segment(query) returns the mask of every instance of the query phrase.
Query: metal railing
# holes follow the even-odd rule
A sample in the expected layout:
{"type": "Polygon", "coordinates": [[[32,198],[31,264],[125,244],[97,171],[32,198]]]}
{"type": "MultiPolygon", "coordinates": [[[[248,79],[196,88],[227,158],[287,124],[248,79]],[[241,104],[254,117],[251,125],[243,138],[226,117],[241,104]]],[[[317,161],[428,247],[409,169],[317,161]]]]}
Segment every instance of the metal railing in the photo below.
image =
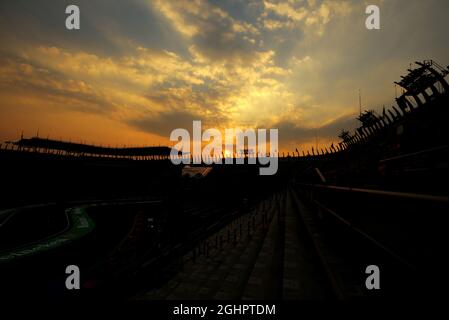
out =
{"type": "MultiPolygon", "coordinates": [[[[446,215],[449,211],[449,197],[443,196],[405,192],[391,191],[316,184],[296,183],[297,189],[303,191],[303,195],[322,217],[330,217],[339,225],[349,229],[355,234],[382,251],[399,263],[406,266],[412,270],[416,270],[416,265],[410,261],[411,256],[404,253],[394,237],[400,238],[403,232],[408,233],[407,226],[412,225],[418,226],[420,231],[422,226],[422,233],[412,234],[431,245],[438,245],[438,243],[425,239],[427,235],[432,233],[426,226],[436,225],[441,229],[440,221],[446,221],[446,215]],[[382,232],[382,226],[389,225],[393,219],[391,230],[398,226],[398,235],[391,234],[387,235],[382,232]],[[376,217],[376,225],[372,225],[366,217],[376,217]],[[423,208],[427,208],[425,217],[423,208]]],[[[434,231],[435,237],[445,236],[440,232],[434,231]]]]}
{"type": "Polygon", "coordinates": [[[336,190],[357,193],[362,193],[366,194],[383,196],[396,198],[409,199],[422,200],[434,202],[438,202],[449,203],[449,197],[445,196],[439,196],[424,194],[405,192],[389,191],[374,189],[355,188],[331,185],[309,184],[302,183],[298,183],[295,185],[315,189],[319,189],[336,190]]]}

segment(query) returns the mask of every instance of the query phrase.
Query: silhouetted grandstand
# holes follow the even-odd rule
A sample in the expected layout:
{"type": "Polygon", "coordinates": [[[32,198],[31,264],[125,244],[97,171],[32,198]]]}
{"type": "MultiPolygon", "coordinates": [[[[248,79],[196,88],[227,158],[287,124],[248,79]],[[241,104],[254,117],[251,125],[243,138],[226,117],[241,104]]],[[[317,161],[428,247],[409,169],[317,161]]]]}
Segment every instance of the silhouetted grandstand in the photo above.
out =
{"type": "Polygon", "coordinates": [[[148,160],[163,159],[167,159],[170,154],[170,148],[165,146],[143,147],[125,147],[121,148],[115,147],[111,147],[95,146],[86,144],[46,139],[35,137],[27,139],[22,137],[19,141],[12,143],[18,151],[22,151],[37,152],[60,155],[73,156],[107,157],[148,160]]]}
{"type": "Polygon", "coordinates": [[[318,154],[312,152],[307,156],[298,158],[298,179],[314,182],[324,182],[315,172],[317,167],[327,183],[350,186],[367,186],[390,189],[426,192],[449,193],[446,181],[449,177],[449,140],[449,128],[447,124],[449,117],[449,87],[445,79],[449,71],[430,60],[417,63],[417,69],[409,69],[409,74],[396,83],[403,87],[404,91],[396,100],[397,106],[383,109],[382,114],[378,114],[373,110],[367,110],[361,113],[358,119],[362,124],[352,133],[344,129],[339,136],[342,140],[338,145],[318,154]]]}

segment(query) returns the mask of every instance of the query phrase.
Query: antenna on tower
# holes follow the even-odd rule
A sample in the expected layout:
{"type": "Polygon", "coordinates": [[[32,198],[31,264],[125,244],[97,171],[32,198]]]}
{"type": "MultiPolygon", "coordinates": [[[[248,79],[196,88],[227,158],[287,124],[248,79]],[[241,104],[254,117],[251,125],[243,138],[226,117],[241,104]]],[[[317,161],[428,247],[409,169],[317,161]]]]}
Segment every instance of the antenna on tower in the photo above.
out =
{"type": "Polygon", "coordinates": [[[359,88],[359,115],[361,116],[362,111],[361,96],[361,91],[359,88]]]}

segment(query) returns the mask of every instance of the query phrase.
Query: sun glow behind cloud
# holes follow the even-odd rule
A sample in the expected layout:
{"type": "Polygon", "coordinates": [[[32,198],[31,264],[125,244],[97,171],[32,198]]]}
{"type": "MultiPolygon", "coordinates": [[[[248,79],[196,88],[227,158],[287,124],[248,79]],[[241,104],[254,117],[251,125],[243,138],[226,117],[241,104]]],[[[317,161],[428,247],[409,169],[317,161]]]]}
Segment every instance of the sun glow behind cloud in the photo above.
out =
{"type": "Polygon", "coordinates": [[[448,22],[442,13],[448,6],[445,1],[375,1],[383,11],[382,30],[372,34],[364,28],[364,3],[359,1],[306,0],[300,1],[237,0],[151,1],[137,0],[112,2],[104,1],[78,1],[82,14],[81,31],[64,30],[64,1],[18,1],[0,5],[0,41],[5,44],[0,51],[0,140],[17,139],[23,129],[26,135],[34,135],[39,128],[41,135],[109,145],[140,145],[167,144],[170,131],[177,127],[191,128],[192,120],[202,120],[205,127],[279,128],[280,150],[293,150],[299,145],[304,148],[311,145],[329,143],[336,140],[338,129],[354,126],[353,120],[358,108],[357,89],[362,88],[364,106],[374,108],[393,103],[392,82],[398,79],[410,61],[424,58],[445,59],[449,50],[443,39],[448,22]],[[416,34],[424,43],[408,41],[410,33],[416,34]],[[426,39],[428,34],[433,34],[432,41],[426,39]]]}

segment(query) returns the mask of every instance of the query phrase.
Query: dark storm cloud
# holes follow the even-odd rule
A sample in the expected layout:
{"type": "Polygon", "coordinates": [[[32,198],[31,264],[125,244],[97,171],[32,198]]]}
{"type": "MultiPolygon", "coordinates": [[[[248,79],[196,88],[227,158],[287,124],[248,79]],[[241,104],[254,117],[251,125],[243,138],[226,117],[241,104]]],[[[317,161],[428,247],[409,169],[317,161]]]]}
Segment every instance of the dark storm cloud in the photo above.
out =
{"type": "Polygon", "coordinates": [[[209,0],[209,3],[220,8],[225,11],[229,13],[229,15],[235,19],[253,24],[257,24],[257,18],[263,13],[264,9],[263,0],[233,0],[229,1],[217,0],[209,0]]]}
{"type": "Polygon", "coordinates": [[[194,37],[193,41],[198,51],[212,61],[222,61],[231,62],[238,61],[242,63],[250,62],[253,57],[252,53],[256,46],[239,35],[235,35],[232,31],[231,26],[228,22],[223,21],[220,25],[210,25],[207,31],[201,33],[194,37]]]}
{"type": "Polygon", "coordinates": [[[76,1],[81,13],[81,29],[73,32],[69,31],[65,28],[65,8],[74,2],[66,0],[17,0],[13,1],[3,1],[0,5],[0,22],[1,27],[0,36],[6,40],[21,41],[27,44],[43,44],[75,50],[88,50],[93,53],[110,56],[124,54],[130,44],[181,52],[183,47],[179,46],[180,38],[174,31],[161,20],[159,14],[152,12],[151,7],[142,0],[112,1],[106,0],[80,0],[76,1]],[[13,34],[7,32],[13,30],[13,34]]]}

